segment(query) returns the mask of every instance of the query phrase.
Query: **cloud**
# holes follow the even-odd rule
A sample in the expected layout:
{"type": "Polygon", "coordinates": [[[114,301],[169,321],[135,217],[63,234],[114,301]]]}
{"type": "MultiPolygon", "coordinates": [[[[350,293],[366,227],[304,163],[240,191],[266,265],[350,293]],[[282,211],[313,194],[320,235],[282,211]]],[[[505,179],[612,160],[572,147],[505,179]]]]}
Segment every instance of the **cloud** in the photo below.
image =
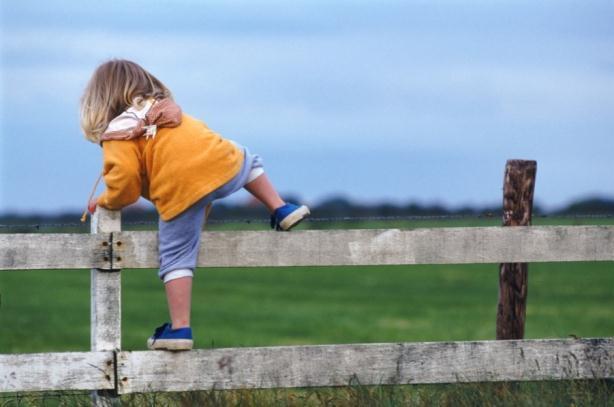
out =
{"type": "Polygon", "coordinates": [[[407,159],[419,163],[420,178],[412,175],[407,182],[419,185],[412,193],[455,202],[463,193],[490,198],[490,189],[478,185],[469,174],[459,174],[463,163],[483,162],[473,168],[481,173],[513,156],[539,159],[548,177],[548,199],[560,200],[584,190],[600,189],[610,161],[604,152],[614,149],[611,131],[614,126],[614,59],[610,51],[614,30],[611,24],[612,6],[602,2],[588,2],[581,8],[570,2],[518,3],[449,1],[444,3],[391,1],[383,2],[189,2],[121,2],[3,2],[2,44],[3,100],[10,100],[3,114],[4,168],[20,168],[20,179],[1,173],[3,186],[10,194],[1,205],[20,206],[15,194],[28,196],[22,185],[40,182],[39,173],[49,166],[49,194],[64,176],[79,190],[52,197],[63,206],[78,199],[90,186],[89,174],[98,172],[99,151],[78,143],[77,106],[81,92],[96,65],[112,56],[137,60],[168,84],[186,111],[204,120],[223,134],[266,154],[265,159],[282,170],[279,179],[284,190],[295,185],[283,182],[283,172],[292,171],[292,162],[277,157],[299,157],[308,164],[311,156],[322,168],[317,182],[306,177],[300,181],[312,196],[346,188],[350,195],[359,188],[365,197],[394,197],[398,188],[369,174],[369,168],[392,174],[418,171],[418,167],[404,168],[407,159]],[[326,174],[344,170],[353,159],[369,163],[354,179],[339,173],[336,178],[343,181],[326,184],[326,174]],[[575,184],[567,187],[554,179],[574,173],[561,162],[581,168],[575,184]],[[459,176],[458,184],[472,187],[453,189],[446,185],[445,176],[459,176]],[[62,164],[77,156],[82,173],[62,164]],[[31,153],[25,154],[24,139],[31,153]]]}

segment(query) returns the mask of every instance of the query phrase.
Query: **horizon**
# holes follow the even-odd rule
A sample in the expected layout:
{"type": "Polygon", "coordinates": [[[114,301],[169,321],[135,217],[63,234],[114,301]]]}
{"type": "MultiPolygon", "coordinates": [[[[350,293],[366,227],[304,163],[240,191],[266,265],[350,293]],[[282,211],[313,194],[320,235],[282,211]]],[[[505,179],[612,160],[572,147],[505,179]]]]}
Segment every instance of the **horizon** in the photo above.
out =
{"type": "MultiPolygon", "coordinates": [[[[480,205],[468,205],[451,206],[436,202],[418,202],[414,201],[400,202],[383,201],[363,202],[350,199],[340,196],[331,196],[315,203],[310,203],[313,210],[332,201],[339,200],[345,201],[351,206],[360,207],[375,208],[388,205],[400,208],[416,205],[424,209],[440,208],[448,212],[453,212],[465,210],[469,210],[477,212],[502,209],[502,202],[480,205]]],[[[61,210],[25,212],[0,212],[0,218],[11,218],[44,217],[49,218],[69,216],[80,216],[84,209],[74,208],[61,210]]],[[[568,202],[563,205],[556,207],[548,208],[542,205],[538,202],[533,202],[533,212],[541,211],[544,214],[551,214],[567,210],[570,206],[576,204],[594,200],[605,201],[614,205],[614,196],[595,196],[588,195],[568,202]]],[[[155,212],[155,208],[150,202],[140,199],[137,203],[124,207],[121,211],[151,212],[155,212]]],[[[231,200],[226,199],[215,202],[214,206],[223,205],[230,207],[236,207],[249,208],[253,207],[253,202],[251,198],[242,201],[237,199],[231,200]]]]}

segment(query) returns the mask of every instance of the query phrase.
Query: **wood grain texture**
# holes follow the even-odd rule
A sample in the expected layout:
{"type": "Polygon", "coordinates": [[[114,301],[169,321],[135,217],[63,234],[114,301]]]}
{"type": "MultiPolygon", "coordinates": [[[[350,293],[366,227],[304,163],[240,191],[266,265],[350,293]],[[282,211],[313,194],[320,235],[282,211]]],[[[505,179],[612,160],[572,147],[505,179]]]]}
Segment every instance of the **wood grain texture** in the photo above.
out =
{"type": "MultiPolygon", "coordinates": [[[[91,307],[91,351],[106,351],[119,350],[121,346],[121,276],[120,271],[111,261],[112,270],[107,270],[96,268],[91,268],[91,283],[90,287],[91,307]]],[[[107,258],[113,258],[113,248],[117,245],[113,240],[113,233],[121,229],[121,223],[120,212],[106,210],[102,208],[98,208],[92,217],[91,232],[94,237],[99,234],[110,235],[107,246],[107,258]]]]}
{"type": "Polygon", "coordinates": [[[0,270],[64,269],[86,269],[94,267],[109,268],[110,263],[104,243],[108,241],[109,235],[67,234],[0,234],[0,270]]]}
{"type": "MultiPolygon", "coordinates": [[[[304,266],[426,264],[574,261],[614,261],[614,226],[534,226],[530,227],[485,227],[418,229],[296,231],[288,233],[278,233],[262,231],[222,232],[203,232],[202,237],[198,265],[202,267],[304,266]]],[[[113,235],[115,240],[122,243],[115,254],[122,259],[115,264],[122,268],[158,268],[157,232],[122,232],[113,235]]]]}
{"type": "MultiPolygon", "coordinates": [[[[116,246],[113,233],[121,231],[121,211],[111,211],[98,207],[91,220],[91,234],[95,236],[102,234],[108,236],[106,259],[109,261],[108,269],[91,268],[90,301],[91,305],[90,310],[91,321],[90,326],[91,351],[116,351],[121,349],[121,277],[120,270],[114,264],[114,250],[116,246]]],[[[119,405],[119,399],[116,389],[116,382],[111,390],[97,389],[91,393],[92,406],[100,407],[119,405]]]]}
{"type": "MultiPolygon", "coordinates": [[[[300,231],[281,233],[253,231],[231,232],[203,232],[198,265],[204,267],[310,266],[348,265],[429,264],[577,261],[614,261],[614,226],[532,226],[528,227],[480,227],[401,230],[395,229],[300,231]]],[[[113,237],[113,267],[110,260],[108,248],[102,244],[110,244],[111,234],[94,235],[78,234],[0,234],[0,270],[17,270],[67,268],[97,268],[105,270],[113,268],[154,268],[158,266],[157,232],[114,232],[113,237]]]]}
{"type": "MultiPolygon", "coordinates": [[[[92,268],[92,352],[13,355],[0,355],[0,392],[95,389],[93,404],[115,404],[117,393],[245,388],[340,386],[352,383],[371,384],[440,383],[494,381],[614,378],[614,339],[502,341],[334,345],[199,350],[184,352],[120,352],[120,268],[150,268],[158,265],[156,232],[120,232],[121,220],[118,212],[102,211],[93,219],[91,235],[63,234],[0,234],[0,269],[11,270],[50,268],[92,268]]],[[[204,232],[202,238],[199,266],[237,267],[480,263],[559,261],[614,261],[614,226],[572,226],[568,227],[517,227],[417,229],[297,231],[290,233],[258,232],[204,232]]]]}
{"type": "MultiPolygon", "coordinates": [[[[499,270],[499,289],[496,324],[496,339],[524,339],[528,285],[528,263],[501,263],[499,270]]],[[[530,226],[532,220],[533,200],[537,166],[537,162],[530,160],[508,160],[506,164],[503,191],[503,226],[530,226]]]]}
{"type": "Polygon", "coordinates": [[[507,160],[505,169],[503,191],[503,217],[502,221],[504,226],[527,226],[531,225],[535,184],[536,180],[537,162],[532,160],[507,160]]]}
{"type": "Polygon", "coordinates": [[[115,385],[114,368],[114,352],[67,352],[65,353],[49,353],[0,355],[0,392],[24,392],[35,391],[113,389],[115,385]]]}
{"type": "Polygon", "coordinates": [[[614,378],[614,338],[603,339],[458,342],[341,345],[214,349],[172,353],[163,351],[120,352],[117,356],[119,393],[158,391],[180,391],[218,389],[342,386],[353,383],[367,385],[423,383],[443,383],[528,380],[614,378]]]}

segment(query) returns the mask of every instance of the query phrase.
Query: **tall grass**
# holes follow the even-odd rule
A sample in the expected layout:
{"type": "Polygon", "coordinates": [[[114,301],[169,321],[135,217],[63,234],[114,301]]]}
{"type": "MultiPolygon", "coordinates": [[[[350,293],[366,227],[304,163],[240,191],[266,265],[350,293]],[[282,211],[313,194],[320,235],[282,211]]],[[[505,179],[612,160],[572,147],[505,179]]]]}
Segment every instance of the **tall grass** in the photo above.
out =
{"type": "MultiPolygon", "coordinates": [[[[491,406],[513,407],[522,406],[614,406],[614,380],[596,380],[591,381],[524,382],[520,383],[489,383],[430,385],[366,386],[354,383],[344,387],[332,388],[248,390],[182,392],[172,393],[143,393],[124,395],[119,398],[121,405],[138,407],[161,406],[210,406],[214,407],[239,406],[374,406],[427,406],[456,407],[491,406]]],[[[61,406],[91,406],[90,393],[54,393],[14,394],[9,396],[0,396],[0,407],[61,406]]]]}

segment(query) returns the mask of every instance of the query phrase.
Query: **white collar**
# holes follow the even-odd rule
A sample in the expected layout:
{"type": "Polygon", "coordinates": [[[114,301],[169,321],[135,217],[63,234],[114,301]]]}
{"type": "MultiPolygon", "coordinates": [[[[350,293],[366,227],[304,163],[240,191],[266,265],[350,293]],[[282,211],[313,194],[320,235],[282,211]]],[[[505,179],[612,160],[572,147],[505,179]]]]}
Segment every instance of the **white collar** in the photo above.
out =
{"type": "Polygon", "coordinates": [[[140,120],[144,119],[146,115],[153,105],[155,101],[154,99],[150,99],[145,102],[142,108],[138,109],[136,106],[132,106],[116,117],[110,122],[107,128],[104,133],[122,131],[128,130],[136,127],[139,121],[140,120]]]}

